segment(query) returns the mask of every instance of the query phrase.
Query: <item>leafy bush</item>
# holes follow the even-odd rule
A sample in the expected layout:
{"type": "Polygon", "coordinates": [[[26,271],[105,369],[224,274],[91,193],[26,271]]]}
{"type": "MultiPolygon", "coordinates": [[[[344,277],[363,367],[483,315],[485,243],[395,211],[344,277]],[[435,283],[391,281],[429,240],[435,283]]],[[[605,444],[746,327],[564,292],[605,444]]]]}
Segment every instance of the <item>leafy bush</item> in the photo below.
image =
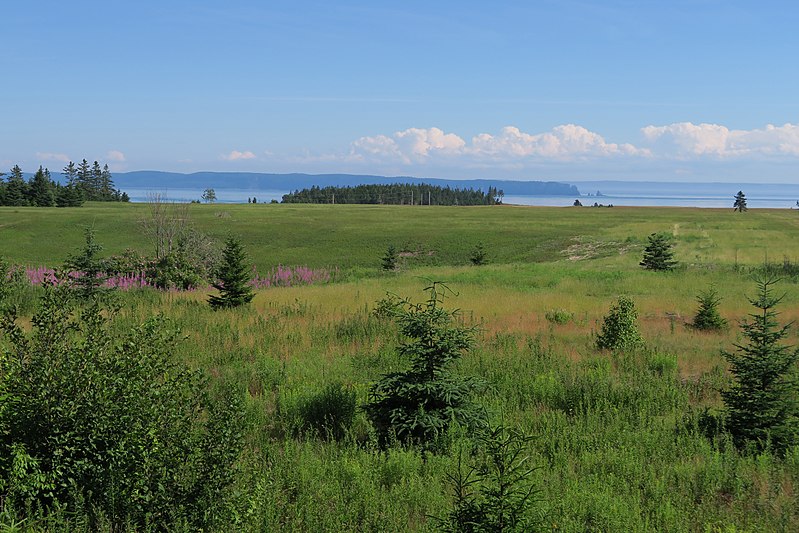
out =
{"type": "Polygon", "coordinates": [[[752,444],[759,451],[769,447],[780,453],[799,442],[799,382],[796,375],[796,363],[799,358],[799,351],[779,343],[788,335],[789,325],[781,326],[777,323],[774,309],[782,298],[772,295],[772,287],[779,279],[775,277],[766,275],[757,279],[758,291],[757,297],[749,302],[759,311],[749,315],[750,319],[740,325],[743,336],[748,340],[747,344],[735,344],[736,352],[723,352],[734,378],[734,386],[721,392],[727,409],[727,426],[737,446],[744,447],[752,444]]]}
{"type": "Polygon", "coordinates": [[[300,413],[303,423],[303,429],[311,430],[321,437],[337,440],[343,439],[352,425],[356,410],[356,395],[353,389],[340,383],[329,383],[321,391],[306,398],[300,407],[300,413]]]}
{"type": "Polygon", "coordinates": [[[0,326],[9,344],[0,357],[0,493],[6,507],[20,513],[33,507],[48,512],[85,513],[95,529],[98,520],[107,521],[110,529],[164,527],[182,523],[192,529],[204,529],[223,519],[226,489],[232,483],[242,444],[242,410],[236,397],[229,394],[220,402],[212,399],[203,376],[172,361],[171,355],[179,333],[161,318],[154,318],[125,334],[114,334],[114,320],[96,301],[81,309],[65,287],[46,286],[39,310],[32,318],[33,330],[27,334],[11,313],[3,317],[0,326]]]}
{"type": "Polygon", "coordinates": [[[718,313],[718,306],[721,300],[714,288],[712,288],[699,294],[697,298],[699,303],[699,307],[691,325],[696,329],[708,331],[711,330],[724,330],[727,326],[727,321],[718,313]]]}
{"type": "Polygon", "coordinates": [[[410,360],[410,369],[386,374],[370,388],[370,401],[364,408],[375,427],[380,443],[384,446],[394,437],[401,442],[434,446],[439,438],[444,437],[453,421],[472,427],[481,420],[480,412],[470,399],[478,384],[476,380],[453,375],[451,367],[473,344],[473,329],[452,324],[455,313],[444,310],[441,306],[443,298],[439,292],[442,284],[436,283],[425,289],[431,294],[424,304],[416,304],[406,300],[396,317],[401,331],[407,340],[397,348],[400,355],[410,360]]]}
{"type": "Polygon", "coordinates": [[[545,317],[548,322],[560,325],[566,324],[574,319],[574,313],[561,309],[557,309],[553,310],[549,310],[545,312],[545,317]]]}
{"type": "Polygon", "coordinates": [[[634,302],[629,298],[621,296],[611,308],[603,320],[601,331],[596,340],[596,348],[601,349],[608,349],[612,350],[633,348],[643,343],[637,325],[637,312],[634,302]]]}
{"type": "Polygon", "coordinates": [[[470,255],[470,260],[472,264],[476,266],[480,266],[486,264],[488,261],[486,252],[482,243],[478,243],[472,251],[470,255]]]}

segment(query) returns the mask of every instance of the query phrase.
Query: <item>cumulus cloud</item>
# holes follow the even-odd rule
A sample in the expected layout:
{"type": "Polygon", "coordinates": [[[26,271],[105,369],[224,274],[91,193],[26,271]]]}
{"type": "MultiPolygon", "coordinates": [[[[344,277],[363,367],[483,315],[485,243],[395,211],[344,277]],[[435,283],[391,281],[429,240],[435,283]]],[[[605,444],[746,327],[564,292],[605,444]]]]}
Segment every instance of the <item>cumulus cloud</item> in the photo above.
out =
{"type": "Polygon", "coordinates": [[[69,158],[67,155],[59,153],[43,152],[36,152],[35,155],[37,159],[47,161],[57,161],[67,163],[71,160],[69,158]]]}
{"type": "Polygon", "coordinates": [[[513,126],[504,127],[498,134],[482,133],[473,137],[469,143],[455,133],[446,133],[438,128],[411,128],[397,132],[390,136],[384,135],[361,137],[352,143],[350,154],[352,158],[360,160],[372,160],[379,159],[407,163],[424,162],[434,157],[459,157],[477,162],[484,161],[506,161],[513,162],[526,159],[550,159],[563,160],[621,155],[648,155],[648,150],[637,148],[630,144],[609,143],[600,135],[581,126],[569,124],[555,127],[549,132],[532,134],[524,132],[513,126]]]}
{"type": "Polygon", "coordinates": [[[126,161],[125,154],[120,151],[116,150],[109,150],[104,158],[108,161],[118,162],[122,162],[126,161]]]}
{"type": "Polygon", "coordinates": [[[648,153],[630,144],[607,143],[602,136],[579,125],[568,124],[558,126],[547,132],[535,134],[526,133],[513,126],[504,127],[498,135],[484,133],[473,137],[469,151],[475,155],[496,158],[505,158],[509,157],[522,158],[530,157],[558,159],[565,159],[622,155],[644,155],[648,153]]]}
{"type": "Polygon", "coordinates": [[[689,121],[662,126],[647,125],[641,130],[646,140],[653,144],[653,152],[659,155],[686,158],[698,156],[712,156],[722,158],[752,155],[767,156],[799,156],[799,125],[787,123],[781,126],[767,125],[763,128],[747,130],[732,130],[722,125],[704,123],[694,124],[689,121]]]}
{"type": "Polygon", "coordinates": [[[223,159],[229,161],[247,160],[256,158],[256,156],[253,152],[249,151],[243,151],[233,150],[228,154],[220,156],[223,159]]]}

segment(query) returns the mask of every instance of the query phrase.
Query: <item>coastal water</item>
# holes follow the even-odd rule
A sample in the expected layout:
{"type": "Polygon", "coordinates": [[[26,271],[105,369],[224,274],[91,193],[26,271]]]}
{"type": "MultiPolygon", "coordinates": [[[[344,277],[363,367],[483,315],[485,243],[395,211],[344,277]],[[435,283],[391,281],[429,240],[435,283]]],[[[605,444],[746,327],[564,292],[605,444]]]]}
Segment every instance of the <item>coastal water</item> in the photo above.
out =
{"type": "MultiPolygon", "coordinates": [[[[506,195],[503,200],[505,204],[540,206],[571,206],[577,198],[585,206],[596,204],[620,206],[662,206],[716,208],[732,208],[735,194],[740,190],[744,190],[749,208],[796,208],[799,200],[799,184],[753,184],[622,182],[575,182],[581,193],[579,197],[570,196],[506,195]]],[[[157,193],[170,201],[185,202],[202,199],[203,188],[124,188],[133,202],[146,202],[150,195],[157,193]]],[[[254,197],[258,203],[268,203],[274,200],[280,202],[283,195],[291,191],[214,188],[218,203],[246,203],[254,197]]]]}

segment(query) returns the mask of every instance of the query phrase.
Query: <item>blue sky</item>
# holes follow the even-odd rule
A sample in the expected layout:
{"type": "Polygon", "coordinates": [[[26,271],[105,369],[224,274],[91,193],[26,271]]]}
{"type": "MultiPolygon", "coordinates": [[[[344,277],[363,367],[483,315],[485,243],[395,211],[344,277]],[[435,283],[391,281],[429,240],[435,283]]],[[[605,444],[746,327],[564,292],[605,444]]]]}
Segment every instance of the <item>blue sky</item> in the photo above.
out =
{"type": "Polygon", "coordinates": [[[342,172],[465,178],[795,182],[799,172],[799,3],[763,1],[583,1],[455,2],[169,1],[105,2],[70,1],[3,2],[0,11],[3,30],[0,56],[0,170],[17,163],[29,171],[40,165],[59,170],[67,160],[98,159],[117,171],[151,169],[177,171],[342,172]]]}

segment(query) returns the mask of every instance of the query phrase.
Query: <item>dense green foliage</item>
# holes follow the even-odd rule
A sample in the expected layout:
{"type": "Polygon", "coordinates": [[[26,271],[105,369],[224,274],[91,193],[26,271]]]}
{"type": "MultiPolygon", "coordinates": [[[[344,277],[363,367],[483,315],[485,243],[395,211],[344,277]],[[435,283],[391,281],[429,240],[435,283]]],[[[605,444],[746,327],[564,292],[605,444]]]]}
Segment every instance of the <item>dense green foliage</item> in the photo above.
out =
{"type": "Polygon", "coordinates": [[[444,205],[448,206],[459,205],[468,206],[501,204],[503,193],[490,186],[486,193],[481,190],[453,188],[424,184],[407,184],[376,184],[341,187],[327,186],[322,188],[315,186],[309,189],[297,190],[282,197],[282,203],[346,204],[444,205]]]}
{"type": "Polygon", "coordinates": [[[48,169],[40,167],[28,181],[24,180],[23,170],[16,164],[12,169],[4,181],[0,173],[0,206],[75,207],[82,205],[84,201],[129,201],[128,195],[114,188],[113,179],[107,165],[102,169],[96,160],[92,166],[84,159],[77,168],[71,161],[64,171],[66,184],[57,183],[53,180],[48,169]]]}
{"type": "Polygon", "coordinates": [[[691,324],[692,327],[699,330],[721,330],[727,328],[727,321],[719,314],[718,307],[721,301],[717,291],[713,287],[700,293],[697,299],[699,306],[691,324]]]}
{"type": "Polygon", "coordinates": [[[33,331],[28,334],[9,313],[0,322],[8,342],[0,358],[0,490],[6,511],[21,517],[33,510],[89,517],[88,530],[104,524],[115,531],[128,527],[139,530],[185,524],[193,529],[211,526],[218,520],[230,520],[225,515],[226,489],[235,478],[234,464],[241,451],[242,413],[233,395],[221,402],[211,401],[204,378],[171,359],[178,333],[163,318],[154,318],[126,333],[115,332],[113,321],[96,302],[86,307],[78,307],[66,287],[46,287],[38,310],[32,319],[33,331]]]}
{"type": "Polygon", "coordinates": [[[365,409],[377,432],[381,444],[385,446],[394,439],[404,443],[421,444],[427,446],[439,444],[453,421],[472,428],[481,420],[480,413],[472,398],[478,385],[475,380],[455,375],[451,367],[472,347],[474,330],[453,324],[454,313],[442,308],[443,296],[440,291],[445,287],[435,283],[426,289],[431,294],[426,302],[416,304],[405,300],[395,316],[402,334],[407,340],[398,347],[398,353],[411,364],[408,370],[387,373],[370,388],[370,400],[365,409]]]}
{"type": "Polygon", "coordinates": [[[476,266],[480,266],[484,265],[488,263],[488,259],[487,254],[484,247],[482,243],[477,243],[471,253],[469,258],[471,263],[476,266]]]}
{"type": "Polygon", "coordinates": [[[727,410],[727,426],[738,446],[743,447],[752,443],[757,450],[770,447],[780,453],[799,443],[799,384],[796,363],[799,358],[799,351],[780,343],[787,336],[790,325],[780,326],[776,320],[777,315],[775,308],[782,298],[773,295],[773,287],[779,280],[771,275],[756,279],[758,288],[757,296],[749,302],[759,311],[749,315],[750,319],[741,323],[741,330],[746,340],[745,344],[735,343],[736,352],[724,352],[734,379],[734,385],[722,393],[727,410]]]}
{"type": "Polygon", "coordinates": [[[596,339],[596,348],[613,350],[634,348],[642,344],[643,340],[638,330],[637,319],[638,314],[633,301],[627,297],[621,296],[604,317],[600,332],[596,339]]]}
{"type": "Polygon", "coordinates": [[[676,261],[674,260],[673,243],[670,235],[663,233],[653,233],[648,236],[648,243],[644,250],[643,258],[639,264],[645,269],[649,270],[662,271],[673,270],[676,265],[676,261]]]}
{"type": "Polygon", "coordinates": [[[211,286],[219,291],[219,295],[211,295],[208,300],[211,307],[215,309],[238,307],[249,303],[254,297],[253,288],[248,284],[252,278],[252,271],[247,262],[247,256],[241,243],[237,238],[231,236],[226,240],[221,262],[217,274],[217,280],[211,286]]]}

